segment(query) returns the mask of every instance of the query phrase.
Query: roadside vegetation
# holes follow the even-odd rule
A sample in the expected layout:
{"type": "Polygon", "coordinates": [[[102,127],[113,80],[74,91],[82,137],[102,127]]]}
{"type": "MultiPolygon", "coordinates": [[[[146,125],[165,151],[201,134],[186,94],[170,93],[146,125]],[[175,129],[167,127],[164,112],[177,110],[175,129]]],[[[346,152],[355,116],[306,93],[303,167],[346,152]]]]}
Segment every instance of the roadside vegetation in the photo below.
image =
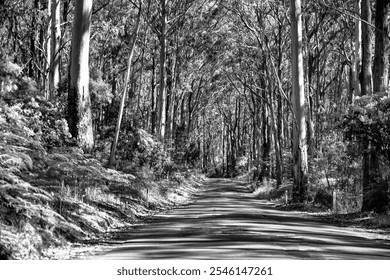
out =
{"type": "Polygon", "coordinates": [[[187,202],[196,191],[203,177],[188,169],[174,164],[160,142],[143,130],[135,130],[128,136],[137,139],[130,144],[121,146],[120,152],[138,159],[130,161],[119,160],[120,166],[113,170],[105,167],[109,154],[102,149],[97,149],[88,154],[73,145],[64,116],[64,107],[62,101],[50,102],[40,95],[33,82],[18,75],[18,66],[9,62],[1,61],[2,76],[8,75],[10,83],[19,89],[17,91],[2,93],[0,97],[0,255],[1,259],[38,259],[47,257],[46,253],[48,249],[59,248],[75,243],[81,243],[101,238],[108,232],[140,221],[149,215],[187,202]],[[138,145],[136,149],[134,142],[138,145]]]}

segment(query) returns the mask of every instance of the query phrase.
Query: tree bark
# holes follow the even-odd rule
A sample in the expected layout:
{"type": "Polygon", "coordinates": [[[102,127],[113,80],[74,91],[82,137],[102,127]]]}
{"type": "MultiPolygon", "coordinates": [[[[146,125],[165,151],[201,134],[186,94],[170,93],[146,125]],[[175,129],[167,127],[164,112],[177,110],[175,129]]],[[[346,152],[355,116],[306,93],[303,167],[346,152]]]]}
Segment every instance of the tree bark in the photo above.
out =
{"type": "Polygon", "coordinates": [[[39,9],[39,1],[35,0],[34,0],[34,4],[32,7],[33,11],[32,12],[31,26],[30,41],[30,57],[28,65],[28,75],[31,79],[35,77],[35,64],[37,57],[36,48],[35,43],[36,45],[37,30],[36,32],[37,21],[37,17],[39,9]]]}
{"type": "Polygon", "coordinates": [[[354,83],[354,88],[355,90],[354,95],[356,96],[360,96],[361,94],[361,86],[359,77],[361,69],[361,60],[362,52],[361,54],[362,44],[362,36],[361,38],[362,29],[360,17],[361,17],[361,0],[355,0],[355,10],[357,15],[357,19],[355,19],[355,38],[354,55],[353,59],[354,59],[353,77],[354,83]]]}
{"type": "Polygon", "coordinates": [[[373,69],[373,89],[374,93],[383,92],[387,92],[388,88],[388,81],[389,59],[389,47],[390,43],[389,39],[390,33],[389,19],[390,7],[390,0],[376,0],[375,31],[375,51],[373,69]]]}
{"type": "Polygon", "coordinates": [[[152,55],[152,66],[151,83],[150,87],[151,87],[151,113],[150,117],[151,129],[151,133],[154,134],[156,133],[156,115],[157,109],[156,102],[157,104],[156,92],[155,88],[156,88],[155,82],[156,76],[156,65],[155,52],[153,52],[152,55]]]}
{"type": "Polygon", "coordinates": [[[167,17],[166,4],[166,0],[160,0],[161,13],[160,48],[160,88],[158,100],[158,106],[159,110],[158,115],[159,122],[158,129],[158,136],[163,143],[165,138],[166,122],[166,103],[167,99],[166,84],[166,63],[167,55],[166,57],[167,33],[167,17]]]}
{"type": "MultiPolygon", "coordinates": [[[[362,96],[372,94],[372,70],[371,66],[372,62],[372,47],[371,43],[373,34],[371,24],[371,0],[362,0],[361,11],[361,17],[363,21],[362,26],[362,69],[361,92],[362,96]]],[[[363,145],[363,193],[366,193],[369,187],[370,181],[370,154],[368,150],[369,146],[369,142],[367,141],[363,145]]]]}
{"type": "Polygon", "coordinates": [[[291,19],[292,53],[292,87],[293,107],[295,119],[295,123],[293,123],[293,176],[294,180],[293,193],[293,200],[297,202],[302,202],[306,199],[307,191],[307,174],[308,170],[307,157],[306,128],[306,120],[304,112],[305,101],[304,92],[304,79],[302,47],[302,25],[301,2],[300,0],[291,0],[291,19]]]}
{"type": "Polygon", "coordinates": [[[45,54],[44,77],[43,77],[45,92],[45,96],[48,100],[50,97],[50,88],[49,83],[50,85],[49,78],[50,73],[51,53],[51,27],[52,21],[51,16],[52,0],[48,0],[47,3],[47,9],[48,19],[46,31],[46,38],[44,48],[45,46],[45,54]]]}
{"type": "Polygon", "coordinates": [[[363,21],[362,28],[362,77],[361,94],[362,96],[367,95],[372,95],[372,55],[373,51],[371,41],[372,43],[373,33],[371,25],[370,27],[372,14],[371,9],[371,0],[362,0],[361,17],[363,21]]]}
{"type": "Polygon", "coordinates": [[[50,73],[49,75],[50,99],[54,99],[60,80],[60,42],[61,38],[60,19],[61,14],[60,11],[60,0],[52,0],[51,17],[51,38],[50,73]]]}
{"type": "Polygon", "coordinates": [[[92,0],[81,0],[76,1],[71,50],[71,58],[69,76],[68,103],[68,122],[69,130],[77,145],[84,150],[89,151],[93,148],[94,140],[93,133],[90,96],[89,91],[89,50],[90,28],[92,9],[92,0]]]}

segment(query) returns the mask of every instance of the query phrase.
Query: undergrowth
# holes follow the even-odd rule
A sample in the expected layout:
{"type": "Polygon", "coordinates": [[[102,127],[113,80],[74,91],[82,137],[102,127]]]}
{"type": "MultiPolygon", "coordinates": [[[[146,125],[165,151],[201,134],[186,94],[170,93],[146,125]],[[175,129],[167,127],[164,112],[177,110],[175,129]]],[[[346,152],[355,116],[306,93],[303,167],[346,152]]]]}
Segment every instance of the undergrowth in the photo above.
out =
{"type": "MultiPolygon", "coordinates": [[[[92,155],[85,154],[77,148],[71,146],[72,142],[65,121],[57,104],[50,103],[33,91],[29,94],[19,95],[15,91],[6,93],[1,91],[0,102],[0,259],[38,259],[46,257],[45,252],[52,247],[64,246],[73,242],[80,242],[101,237],[109,230],[125,226],[158,210],[164,209],[183,202],[195,191],[194,187],[201,177],[188,171],[182,171],[162,177],[156,180],[106,168],[92,155]]],[[[143,138],[152,139],[142,131],[143,138]]]]}

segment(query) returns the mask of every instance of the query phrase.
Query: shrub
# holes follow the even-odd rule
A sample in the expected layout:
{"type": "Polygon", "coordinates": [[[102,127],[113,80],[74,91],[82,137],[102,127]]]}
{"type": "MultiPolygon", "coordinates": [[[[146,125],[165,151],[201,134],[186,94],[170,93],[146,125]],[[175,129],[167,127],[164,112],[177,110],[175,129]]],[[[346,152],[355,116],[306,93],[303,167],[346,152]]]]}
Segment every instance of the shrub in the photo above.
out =
{"type": "Polygon", "coordinates": [[[11,252],[1,244],[0,245],[0,260],[8,260],[12,259],[11,252]]]}
{"type": "Polygon", "coordinates": [[[314,204],[330,208],[332,207],[333,200],[332,196],[327,190],[320,188],[316,193],[314,197],[314,204]]]}
{"type": "Polygon", "coordinates": [[[351,142],[350,150],[361,154],[362,148],[366,149],[366,152],[371,152],[380,155],[382,161],[387,165],[390,163],[390,98],[382,96],[384,94],[374,94],[376,95],[362,97],[357,100],[354,105],[351,105],[347,113],[344,117],[342,124],[346,138],[351,142]],[[365,147],[365,143],[370,143],[369,147],[365,147]]]}
{"type": "Polygon", "coordinates": [[[388,192],[382,189],[374,189],[367,192],[367,193],[364,197],[363,205],[364,205],[363,211],[373,211],[376,213],[383,213],[387,211],[390,201],[389,195],[388,192]]]}

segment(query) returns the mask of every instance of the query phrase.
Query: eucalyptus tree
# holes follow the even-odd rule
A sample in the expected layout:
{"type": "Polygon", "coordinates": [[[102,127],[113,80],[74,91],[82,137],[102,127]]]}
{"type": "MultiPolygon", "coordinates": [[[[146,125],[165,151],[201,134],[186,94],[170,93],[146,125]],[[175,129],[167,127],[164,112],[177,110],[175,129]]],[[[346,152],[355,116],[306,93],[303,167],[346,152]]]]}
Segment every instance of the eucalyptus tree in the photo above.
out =
{"type": "Polygon", "coordinates": [[[353,79],[355,95],[360,97],[361,93],[361,88],[359,76],[361,69],[361,56],[362,40],[361,31],[362,33],[361,20],[361,0],[356,0],[354,6],[356,17],[354,21],[355,27],[355,32],[354,53],[354,58],[353,79]]]}
{"type": "MultiPolygon", "coordinates": [[[[362,77],[361,82],[361,95],[370,95],[373,93],[372,82],[372,46],[371,42],[373,37],[373,31],[371,25],[372,13],[371,0],[362,0],[361,5],[361,18],[363,22],[362,25],[362,68],[361,73],[362,77]]],[[[370,182],[370,155],[368,151],[369,143],[364,143],[363,160],[363,191],[367,192],[370,182]]]]}
{"type": "Polygon", "coordinates": [[[51,15],[50,14],[51,19],[50,30],[51,28],[50,49],[50,67],[49,82],[50,98],[54,98],[54,95],[58,88],[60,80],[60,58],[61,30],[60,26],[61,26],[60,21],[61,13],[60,0],[49,0],[48,6],[51,5],[50,9],[51,15]]]}
{"type": "Polygon", "coordinates": [[[134,51],[135,46],[138,36],[140,25],[142,9],[142,0],[139,0],[138,5],[138,14],[136,22],[134,29],[132,33],[132,37],[130,45],[130,52],[128,60],[124,89],[121,99],[115,132],[114,139],[112,144],[110,156],[108,165],[111,166],[114,164],[116,151],[119,137],[120,129],[122,122],[123,114],[125,103],[126,96],[127,96],[130,79],[130,76],[132,71],[132,67],[134,51]]]}
{"type": "Polygon", "coordinates": [[[293,130],[293,176],[294,180],[293,195],[293,199],[300,202],[306,199],[307,185],[308,161],[307,163],[306,120],[304,110],[305,102],[303,62],[302,45],[302,19],[301,0],[291,0],[291,30],[292,52],[292,93],[294,113],[293,130]]]}
{"type": "Polygon", "coordinates": [[[71,51],[71,57],[69,74],[68,103],[68,121],[69,131],[79,147],[87,151],[92,149],[94,144],[91,109],[91,104],[89,90],[89,58],[90,36],[90,27],[92,12],[92,0],[83,0],[76,2],[73,26],[73,31],[71,51]]]}
{"type": "Polygon", "coordinates": [[[389,18],[390,16],[390,0],[376,0],[375,25],[375,51],[373,63],[373,92],[375,93],[388,91],[389,62],[390,38],[389,40],[390,32],[389,18]]]}

